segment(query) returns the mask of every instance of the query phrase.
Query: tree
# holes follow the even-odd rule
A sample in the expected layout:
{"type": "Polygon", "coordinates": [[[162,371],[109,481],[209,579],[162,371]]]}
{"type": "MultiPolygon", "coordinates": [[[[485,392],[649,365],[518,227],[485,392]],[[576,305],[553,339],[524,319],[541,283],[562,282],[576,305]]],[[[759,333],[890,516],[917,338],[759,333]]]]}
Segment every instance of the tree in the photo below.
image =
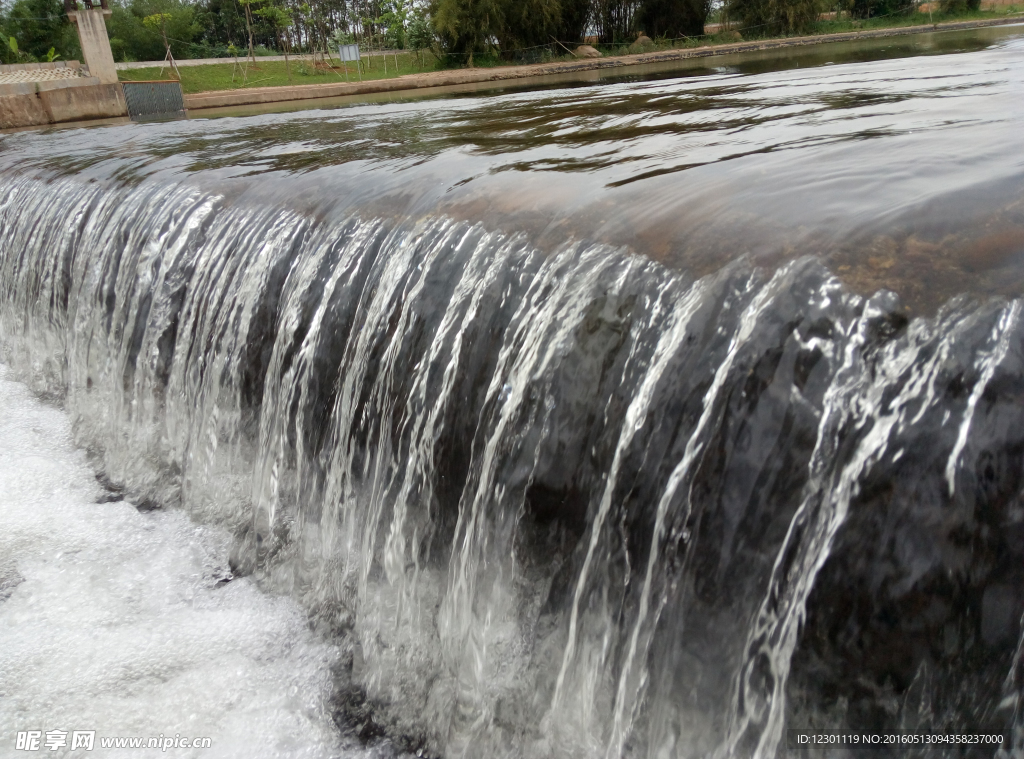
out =
{"type": "Polygon", "coordinates": [[[650,38],[658,37],[677,38],[685,36],[703,36],[705,22],[711,10],[711,0],[645,0],[637,12],[636,23],[650,38]]]}
{"type": "Polygon", "coordinates": [[[236,0],[206,0],[195,6],[195,23],[199,30],[197,37],[205,47],[213,51],[231,44],[247,48],[247,35],[244,11],[236,0]]]}
{"type": "Polygon", "coordinates": [[[634,39],[636,30],[636,15],[641,5],[639,0],[594,0],[593,15],[593,22],[601,41],[608,44],[612,44],[634,39]]]}
{"type": "Polygon", "coordinates": [[[36,60],[45,60],[50,47],[63,59],[81,59],[81,53],[75,29],[65,14],[62,0],[17,0],[4,13],[0,10],[0,35],[4,39],[0,49],[0,58],[5,64],[36,60]],[[10,47],[10,38],[15,38],[17,46],[17,54],[10,47]]]}
{"type": "Polygon", "coordinates": [[[550,44],[561,23],[561,0],[510,0],[502,4],[503,8],[502,24],[497,35],[500,47],[505,50],[512,50],[535,47],[550,44]]]}
{"type": "Polygon", "coordinates": [[[853,18],[864,18],[895,15],[901,13],[910,13],[914,11],[917,4],[915,0],[849,0],[846,6],[853,18]]]}
{"type": "Polygon", "coordinates": [[[729,18],[742,21],[744,36],[766,36],[789,33],[801,33],[810,31],[822,12],[822,0],[728,0],[726,11],[729,18]]]}
{"type": "Polygon", "coordinates": [[[408,45],[412,48],[418,50],[432,47],[434,42],[434,34],[429,21],[422,9],[416,9],[410,19],[406,37],[408,45]]]}
{"type": "Polygon", "coordinates": [[[414,11],[410,21],[407,34],[407,45],[418,52],[420,67],[424,65],[422,49],[433,49],[435,44],[435,36],[429,21],[423,9],[417,7],[414,11]]]}
{"type": "Polygon", "coordinates": [[[288,28],[292,25],[293,21],[291,15],[282,7],[275,5],[268,5],[254,12],[255,14],[265,19],[275,31],[276,36],[283,42],[282,46],[284,50],[286,69],[289,80],[291,81],[289,55],[289,40],[286,33],[288,28]]]}
{"type": "Polygon", "coordinates": [[[255,2],[259,2],[262,0],[238,0],[244,9],[247,37],[247,55],[250,60],[255,63],[253,32],[253,15],[251,5],[255,2]]]}
{"type": "Polygon", "coordinates": [[[552,37],[559,32],[562,19],[562,0],[431,0],[430,11],[435,32],[444,52],[459,57],[492,51],[509,51],[552,43],[552,37]]]}
{"type": "Polygon", "coordinates": [[[314,1],[306,2],[293,9],[293,14],[297,11],[294,21],[294,28],[297,38],[297,43],[308,51],[323,54],[331,45],[331,31],[333,26],[331,8],[327,3],[314,1]]]}
{"type": "Polygon", "coordinates": [[[116,60],[156,61],[166,57],[164,35],[158,26],[146,25],[145,18],[157,15],[166,15],[163,25],[167,43],[170,47],[175,59],[195,57],[195,53],[205,52],[192,42],[202,33],[202,27],[196,23],[196,8],[183,0],[128,0],[120,3],[111,3],[112,15],[108,23],[112,51],[116,60]]]}
{"type": "Polygon", "coordinates": [[[475,53],[487,52],[495,47],[497,40],[497,32],[500,26],[501,12],[499,8],[503,0],[431,0],[430,13],[438,40],[443,51],[449,55],[460,56],[471,56],[475,53]]]}
{"type": "Polygon", "coordinates": [[[383,4],[383,11],[380,16],[375,19],[374,23],[380,26],[384,29],[386,43],[389,47],[404,49],[406,45],[406,26],[409,19],[411,8],[408,0],[389,0],[383,4]]]}
{"type": "Polygon", "coordinates": [[[969,11],[977,11],[980,7],[980,0],[941,0],[940,5],[941,10],[946,13],[963,13],[969,11]]]}
{"type": "Polygon", "coordinates": [[[167,36],[166,28],[167,22],[173,17],[168,13],[158,13],[147,16],[143,19],[143,23],[146,28],[160,33],[165,47],[165,56],[164,60],[169,63],[177,75],[179,80],[181,79],[180,72],[177,67],[167,36]]]}
{"type": "Polygon", "coordinates": [[[570,43],[582,43],[586,34],[592,15],[592,0],[561,0],[560,17],[558,28],[555,35],[560,41],[570,43]]]}

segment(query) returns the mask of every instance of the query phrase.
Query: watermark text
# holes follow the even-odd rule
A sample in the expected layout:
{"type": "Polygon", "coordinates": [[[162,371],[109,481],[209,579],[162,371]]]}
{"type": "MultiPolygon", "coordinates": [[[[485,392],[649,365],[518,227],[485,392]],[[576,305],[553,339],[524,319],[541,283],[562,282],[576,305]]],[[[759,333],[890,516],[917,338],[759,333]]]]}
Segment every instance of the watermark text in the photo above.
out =
{"type": "Polygon", "coordinates": [[[97,745],[102,749],[121,748],[134,749],[147,748],[163,750],[185,748],[211,748],[213,739],[206,737],[191,737],[178,734],[153,736],[97,736],[95,730],[75,730],[71,731],[54,729],[46,731],[38,730],[19,731],[16,736],[15,749],[21,751],[57,751],[61,749],[92,751],[97,745]]]}

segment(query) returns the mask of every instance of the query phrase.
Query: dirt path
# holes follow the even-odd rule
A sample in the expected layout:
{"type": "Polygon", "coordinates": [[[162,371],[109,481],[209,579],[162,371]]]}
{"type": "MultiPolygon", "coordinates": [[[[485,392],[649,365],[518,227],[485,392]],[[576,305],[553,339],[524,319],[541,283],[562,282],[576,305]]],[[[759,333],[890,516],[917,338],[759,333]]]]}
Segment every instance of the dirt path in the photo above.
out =
{"type": "Polygon", "coordinates": [[[1011,17],[808,36],[754,41],[601,58],[542,64],[448,70],[400,76],[396,78],[361,82],[269,87],[203,92],[184,96],[186,108],[192,110],[230,106],[254,105],[290,101],[411,90],[455,85],[503,81],[534,77],[748,52],[932,32],[968,29],[1024,22],[1024,15],[1011,17]]]}

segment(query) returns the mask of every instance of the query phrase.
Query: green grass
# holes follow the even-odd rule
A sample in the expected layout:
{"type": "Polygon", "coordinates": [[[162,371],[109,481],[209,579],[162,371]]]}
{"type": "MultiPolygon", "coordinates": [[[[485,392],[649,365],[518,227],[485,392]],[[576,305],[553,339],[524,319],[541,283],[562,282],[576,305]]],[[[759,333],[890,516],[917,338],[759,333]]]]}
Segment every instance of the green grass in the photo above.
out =
{"type": "MultiPolygon", "coordinates": [[[[187,94],[210,91],[279,86],[346,82],[344,69],[336,62],[334,68],[314,67],[309,61],[293,60],[290,65],[290,78],[284,61],[268,61],[257,58],[255,65],[249,64],[243,77],[244,62],[181,67],[182,90],[187,94]]],[[[823,34],[943,23],[947,22],[999,18],[1019,13],[1021,6],[1007,6],[997,10],[968,12],[959,14],[921,13],[866,19],[845,18],[819,21],[807,34],[823,34]]],[[[394,55],[388,55],[386,73],[381,55],[370,56],[369,65],[364,55],[362,80],[374,80],[443,69],[446,65],[427,51],[399,53],[397,70],[394,55]]],[[[658,40],[642,50],[631,49],[629,45],[598,45],[605,56],[733,43],[745,38],[732,31],[714,35],[680,40],[658,40]]],[[[136,81],[173,78],[170,69],[146,68],[118,72],[121,81],[136,81]]],[[[474,66],[481,67],[516,65],[517,61],[490,55],[481,55],[474,58],[474,66]]],[[[571,54],[555,55],[544,49],[543,54],[523,63],[568,61],[575,60],[571,54]]],[[[360,81],[353,63],[348,65],[348,81],[360,81]]]]}
{"type": "MultiPolygon", "coordinates": [[[[290,64],[290,78],[284,61],[267,61],[257,58],[255,65],[250,62],[246,70],[244,59],[240,59],[237,67],[234,62],[196,66],[180,66],[182,89],[186,94],[217,90],[225,90],[258,87],[336,83],[346,82],[345,69],[335,60],[335,68],[314,67],[310,61],[292,60],[290,64]]],[[[436,70],[441,64],[428,52],[424,51],[421,65],[419,53],[398,53],[398,69],[395,68],[395,56],[388,54],[386,75],[381,55],[372,55],[368,65],[366,55],[363,59],[362,80],[392,78],[407,74],[436,70]]],[[[174,78],[173,70],[165,67],[161,75],[159,67],[118,71],[120,81],[141,81],[174,78]]],[[[348,81],[359,82],[355,63],[348,63],[348,81]]]]}

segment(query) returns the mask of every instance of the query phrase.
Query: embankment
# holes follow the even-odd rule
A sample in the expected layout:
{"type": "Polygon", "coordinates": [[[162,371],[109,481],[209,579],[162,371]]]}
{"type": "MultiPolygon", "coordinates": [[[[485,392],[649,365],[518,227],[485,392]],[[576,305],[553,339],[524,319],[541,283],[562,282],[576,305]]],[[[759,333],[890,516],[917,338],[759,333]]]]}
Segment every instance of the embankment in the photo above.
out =
{"type": "Polygon", "coordinates": [[[839,33],[798,37],[767,39],[610,57],[541,64],[449,70],[360,82],[286,86],[203,92],[185,96],[186,109],[193,110],[230,106],[254,105],[322,98],[414,90],[437,87],[502,81],[704,57],[796,47],[835,42],[845,42],[939,31],[950,31],[1018,23],[1024,20],[1024,16],[1019,16],[839,33]]]}

